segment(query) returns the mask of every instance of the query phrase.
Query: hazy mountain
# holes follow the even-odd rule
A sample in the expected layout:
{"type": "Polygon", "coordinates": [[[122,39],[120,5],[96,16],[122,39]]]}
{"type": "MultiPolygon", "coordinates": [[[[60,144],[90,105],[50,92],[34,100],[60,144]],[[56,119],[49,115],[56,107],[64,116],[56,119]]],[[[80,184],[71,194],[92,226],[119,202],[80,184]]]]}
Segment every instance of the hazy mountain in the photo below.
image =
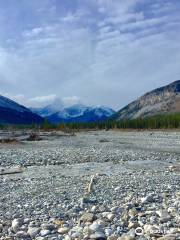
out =
{"type": "Polygon", "coordinates": [[[27,108],[7,98],[0,95],[0,123],[19,124],[26,124],[37,123],[41,123],[43,120],[43,118],[32,112],[27,108]]]}
{"type": "Polygon", "coordinates": [[[33,112],[41,116],[42,117],[46,117],[55,113],[63,109],[64,107],[64,105],[62,101],[60,100],[62,99],[56,98],[52,103],[44,107],[38,108],[30,108],[32,112],[33,112]]]}
{"type": "MultiPolygon", "coordinates": [[[[86,106],[82,104],[77,104],[70,107],[67,107],[59,111],[54,112],[53,114],[47,115],[46,114],[46,117],[49,121],[53,123],[66,122],[91,122],[100,121],[104,120],[108,118],[113,114],[116,112],[110,108],[101,106],[93,107],[86,106]]],[[[47,106],[46,108],[42,109],[38,112],[36,108],[36,113],[40,114],[41,116],[45,116],[44,113],[46,113],[47,106]]]]}
{"type": "Polygon", "coordinates": [[[115,119],[135,119],[135,118],[151,116],[159,114],[163,114],[180,112],[180,80],[178,80],[166,86],[159,88],[147,93],[144,95],[120,110],[112,117],[115,119]]]}

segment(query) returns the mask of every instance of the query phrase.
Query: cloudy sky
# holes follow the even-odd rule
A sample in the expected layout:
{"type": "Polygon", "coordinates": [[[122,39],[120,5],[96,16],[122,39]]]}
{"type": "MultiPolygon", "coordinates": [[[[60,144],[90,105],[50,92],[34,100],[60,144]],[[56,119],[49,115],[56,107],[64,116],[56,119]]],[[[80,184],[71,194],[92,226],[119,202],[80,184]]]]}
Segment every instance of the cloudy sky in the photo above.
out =
{"type": "Polygon", "coordinates": [[[106,105],[118,109],[136,98],[145,92],[173,81],[180,79],[180,0],[174,0],[29,0],[0,0],[0,78],[1,94],[8,96],[24,104],[34,106],[48,103],[59,97],[65,102],[72,103],[81,102],[94,105],[106,105]]]}

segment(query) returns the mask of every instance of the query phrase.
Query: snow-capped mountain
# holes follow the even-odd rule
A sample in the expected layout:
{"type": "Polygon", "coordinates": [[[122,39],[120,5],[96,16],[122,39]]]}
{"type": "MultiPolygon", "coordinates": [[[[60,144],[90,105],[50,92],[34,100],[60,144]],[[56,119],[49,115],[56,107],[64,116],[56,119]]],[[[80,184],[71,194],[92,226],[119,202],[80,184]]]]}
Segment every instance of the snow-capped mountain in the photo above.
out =
{"type": "Polygon", "coordinates": [[[40,108],[31,108],[31,111],[41,116],[42,117],[46,117],[55,113],[62,110],[64,107],[64,105],[61,99],[57,98],[52,102],[52,103],[44,107],[40,108]]]}
{"type": "Polygon", "coordinates": [[[78,117],[83,115],[85,111],[90,110],[91,108],[82,104],[78,104],[65,108],[61,111],[54,113],[53,115],[55,114],[56,115],[60,118],[64,118],[65,119],[78,117]]]}
{"type": "Polygon", "coordinates": [[[46,111],[47,107],[43,109],[42,109],[38,112],[36,108],[36,113],[37,113],[42,116],[47,118],[50,122],[54,123],[67,122],[93,122],[106,120],[109,117],[115,113],[115,111],[110,108],[101,106],[92,107],[81,104],[77,104],[69,107],[66,107],[62,109],[51,114],[43,115],[46,113],[48,113],[48,111],[46,111]]]}
{"type": "Polygon", "coordinates": [[[44,121],[44,119],[31,111],[27,108],[11,100],[10,99],[0,95],[0,123],[17,124],[25,124],[40,123],[44,121]]]}

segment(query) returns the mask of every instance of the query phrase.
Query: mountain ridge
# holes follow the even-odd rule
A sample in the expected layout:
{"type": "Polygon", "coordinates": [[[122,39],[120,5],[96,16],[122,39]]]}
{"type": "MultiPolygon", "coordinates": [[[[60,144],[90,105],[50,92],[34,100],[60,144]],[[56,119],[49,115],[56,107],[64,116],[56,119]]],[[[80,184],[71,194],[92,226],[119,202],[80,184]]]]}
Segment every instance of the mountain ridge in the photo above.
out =
{"type": "MultiPolygon", "coordinates": [[[[97,106],[91,107],[93,106],[88,106],[81,104],[76,104],[69,107],[65,107],[59,111],[55,111],[55,112],[51,114],[43,115],[45,118],[49,120],[49,122],[53,123],[68,122],[66,123],[75,122],[90,122],[103,121],[105,120],[115,113],[116,112],[112,109],[107,107],[101,106],[97,106]]],[[[45,108],[38,110],[34,110],[35,112],[40,114],[40,115],[45,113],[44,109],[46,109],[46,106],[45,108]]]]}
{"type": "Polygon", "coordinates": [[[127,105],[118,111],[113,117],[113,119],[121,120],[122,119],[132,119],[144,117],[147,117],[159,114],[173,113],[180,112],[180,80],[178,80],[166,85],[158,88],[148,92],[143,95],[136,100],[127,105]]]}
{"type": "Polygon", "coordinates": [[[31,111],[31,110],[22,105],[21,105],[10,99],[1,95],[0,96],[0,123],[3,124],[26,124],[41,123],[45,120],[43,118],[36,114],[32,112],[31,111]]]}

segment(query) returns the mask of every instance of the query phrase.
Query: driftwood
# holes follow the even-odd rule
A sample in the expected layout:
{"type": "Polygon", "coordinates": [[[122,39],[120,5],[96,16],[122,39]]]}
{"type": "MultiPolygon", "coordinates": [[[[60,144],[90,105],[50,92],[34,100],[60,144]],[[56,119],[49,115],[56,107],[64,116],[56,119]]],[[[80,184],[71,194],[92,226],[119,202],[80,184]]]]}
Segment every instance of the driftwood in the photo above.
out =
{"type": "Polygon", "coordinates": [[[18,143],[18,140],[14,138],[3,138],[5,139],[0,139],[0,143],[8,143],[9,144],[18,143]]]}
{"type": "Polygon", "coordinates": [[[93,187],[95,176],[93,175],[90,180],[90,182],[88,186],[87,191],[89,194],[93,189],[93,187]]]}
{"type": "Polygon", "coordinates": [[[89,195],[93,190],[95,182],[96,179],[99,174],[98,173],[94,175],[93,175],[90,180],[90,182],[87,187],[86,190],[86,191],[89,195]]]}
{"type": "Polygon", "coordinates": [[[16,174],[23,173],[23,169],[21,168],[15,168],[3,169],[4,168],[0,169],[0,175],[7,175],[16,174]]]}

